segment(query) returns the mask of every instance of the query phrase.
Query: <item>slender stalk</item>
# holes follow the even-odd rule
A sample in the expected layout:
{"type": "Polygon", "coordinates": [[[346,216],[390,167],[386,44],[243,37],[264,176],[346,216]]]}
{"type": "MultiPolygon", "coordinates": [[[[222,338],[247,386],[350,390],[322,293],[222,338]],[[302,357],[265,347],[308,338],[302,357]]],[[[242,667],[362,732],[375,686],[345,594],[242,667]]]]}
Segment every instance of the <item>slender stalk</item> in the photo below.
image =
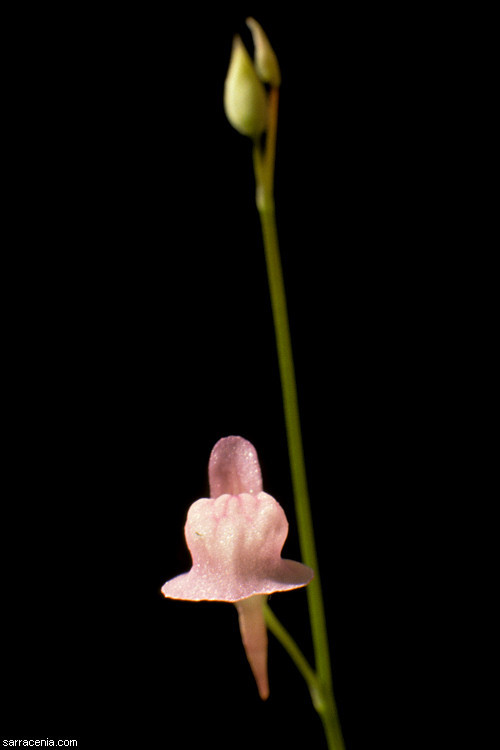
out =
{"type": "Polygon", "coordinates": [[[301,553],[303,562],[315,570],[315,576],[307,588],[307,592],[318,684],[321,699],[314,704],[323,720],[330,750],[343,750],[344,746],[333,694],[328,638],[307,483],[299,414],[297,392],[286,299],[275,216],[274,193],[274,168],[278,106],[278,89],[271,89],[269,101],[269,120],[264,153],[258,141],[254,145],[254,163],[256,182],[256,201],[262,228],[282,388],[285,421],[301,553]]]}
{"type": "Polygon", "coordinates": [[[266,602],[263,607],[265,620],[267,627],[280,642],[294,662],[307,684],[309,688],[314,705],[321,708],[322,700],[317,676],[298,646],[295,641],[278,619],[266,602]]]}

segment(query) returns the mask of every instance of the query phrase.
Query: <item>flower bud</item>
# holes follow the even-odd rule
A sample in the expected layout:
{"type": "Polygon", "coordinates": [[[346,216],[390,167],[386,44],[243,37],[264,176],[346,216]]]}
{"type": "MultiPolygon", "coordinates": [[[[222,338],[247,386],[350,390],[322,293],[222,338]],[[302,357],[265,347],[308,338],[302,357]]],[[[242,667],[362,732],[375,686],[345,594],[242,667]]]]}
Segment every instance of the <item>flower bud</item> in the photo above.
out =
{"type": "Polygon", "coordinates": [[[235,36],[230,63],[224,86],[224,106],[226,115],[232,126],[242,134],[255,139],[259,137],[266,128],[267,120],[267,95],[263,83],[259,80],[251,59],[240,37],[235,36]]]}
{"type": "Polygon", "coordinates": [[[280,86],[281,82],[281,73],[276,55],[265,33],[259,23],[254,19],[250,17],[245,21],[251,32],[255,48],[255,68],[258,76],[262,82],[267,83],[276,88],[280,86]]]}

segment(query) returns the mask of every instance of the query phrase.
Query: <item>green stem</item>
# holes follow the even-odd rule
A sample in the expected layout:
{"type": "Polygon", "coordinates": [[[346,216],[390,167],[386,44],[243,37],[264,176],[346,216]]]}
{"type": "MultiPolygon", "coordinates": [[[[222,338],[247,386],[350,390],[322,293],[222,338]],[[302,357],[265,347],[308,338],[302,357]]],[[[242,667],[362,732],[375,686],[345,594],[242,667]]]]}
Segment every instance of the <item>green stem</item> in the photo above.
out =
{"type": "Polygon", "coordinates": [[[267,627],[280,642],[294,662],[307,684],[309,688],[314,705],[320,710],[323,702],[320,693],[320,688],[316,674],[311,667],[292,637],[280,622],[266,602],[263,607],[265,620],[267,627]]]}
{"type": "Polygon", "coordinates": [[[307,483],[299,415],[297,392],[286,299],[277,232],[274,199],[274,163],[278,105],[277,89],[271,89],[269,102],[270,110],[265,153],[263,153],[259,143],[254,143],[254,165],[256,181],[256,200],[261,222],[275,331],[282,390],[286,429],[300,545],[303,562],[314,570],[315,576],[307,588],[308,602],[318,682],[323,699],[320,714],[324,724],[329,746],[333,750],[343,750],[344,746],[333,694],[328,638],[307,483]]]}
{"type": "Polygon", "coordinates": [[[313,704],[322,720],[329,750],[344,750],[343,740],[332,691],[325,692],[318,678],[292,637],[277,618],[266,602],[263,608],[265,620],[267,627],[280,642],[290,656],[307,683],[311,696],[313,704]]]}

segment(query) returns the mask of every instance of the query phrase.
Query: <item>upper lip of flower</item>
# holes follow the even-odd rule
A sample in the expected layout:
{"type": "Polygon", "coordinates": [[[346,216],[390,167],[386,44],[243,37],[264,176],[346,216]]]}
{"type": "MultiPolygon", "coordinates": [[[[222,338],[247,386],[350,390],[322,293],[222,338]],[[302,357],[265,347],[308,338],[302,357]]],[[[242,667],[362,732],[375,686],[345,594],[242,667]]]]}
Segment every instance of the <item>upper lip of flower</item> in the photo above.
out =
{"type": "Polygon", "coordinates": [[[227,493],[236,495],[246,492],[251,494],[261,492],[263,488],[260,466],[256,450],[250,442],[240,437],[234,436],[229,436],[218,441],[212,450],[209,461],[209,473],[210,497],[215,498],[227,493]]]}

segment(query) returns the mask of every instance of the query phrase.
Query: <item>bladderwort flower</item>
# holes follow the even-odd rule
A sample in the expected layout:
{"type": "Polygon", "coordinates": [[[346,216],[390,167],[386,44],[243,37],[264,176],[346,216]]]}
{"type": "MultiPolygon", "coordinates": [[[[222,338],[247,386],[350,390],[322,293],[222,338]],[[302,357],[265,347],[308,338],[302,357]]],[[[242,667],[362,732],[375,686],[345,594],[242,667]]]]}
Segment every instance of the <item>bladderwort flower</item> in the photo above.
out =
{"type": "Polygon", "coordinates": [[[210,498],[203,498],[193,503],[188,512],[185,528],[185,538],[192,557],[192,569],[166,582],[161,590],[166,598],[194,601],[210,600],[234,603],[237,608],[241,635],[246,654],[256,681],[260,697],[264,700],[269,696],[267,665],[267,631],[262,608],[269,594],[306,586],[314,575],[312,569],[298,562],[281,558],[281,551],[288,533],[288,524],[284,511],[276,500],[262,490],[262,477],[257,452],[251,443],[241,437],[229,436],[218,441],[212,451],[209,462],[210,498]]]}

